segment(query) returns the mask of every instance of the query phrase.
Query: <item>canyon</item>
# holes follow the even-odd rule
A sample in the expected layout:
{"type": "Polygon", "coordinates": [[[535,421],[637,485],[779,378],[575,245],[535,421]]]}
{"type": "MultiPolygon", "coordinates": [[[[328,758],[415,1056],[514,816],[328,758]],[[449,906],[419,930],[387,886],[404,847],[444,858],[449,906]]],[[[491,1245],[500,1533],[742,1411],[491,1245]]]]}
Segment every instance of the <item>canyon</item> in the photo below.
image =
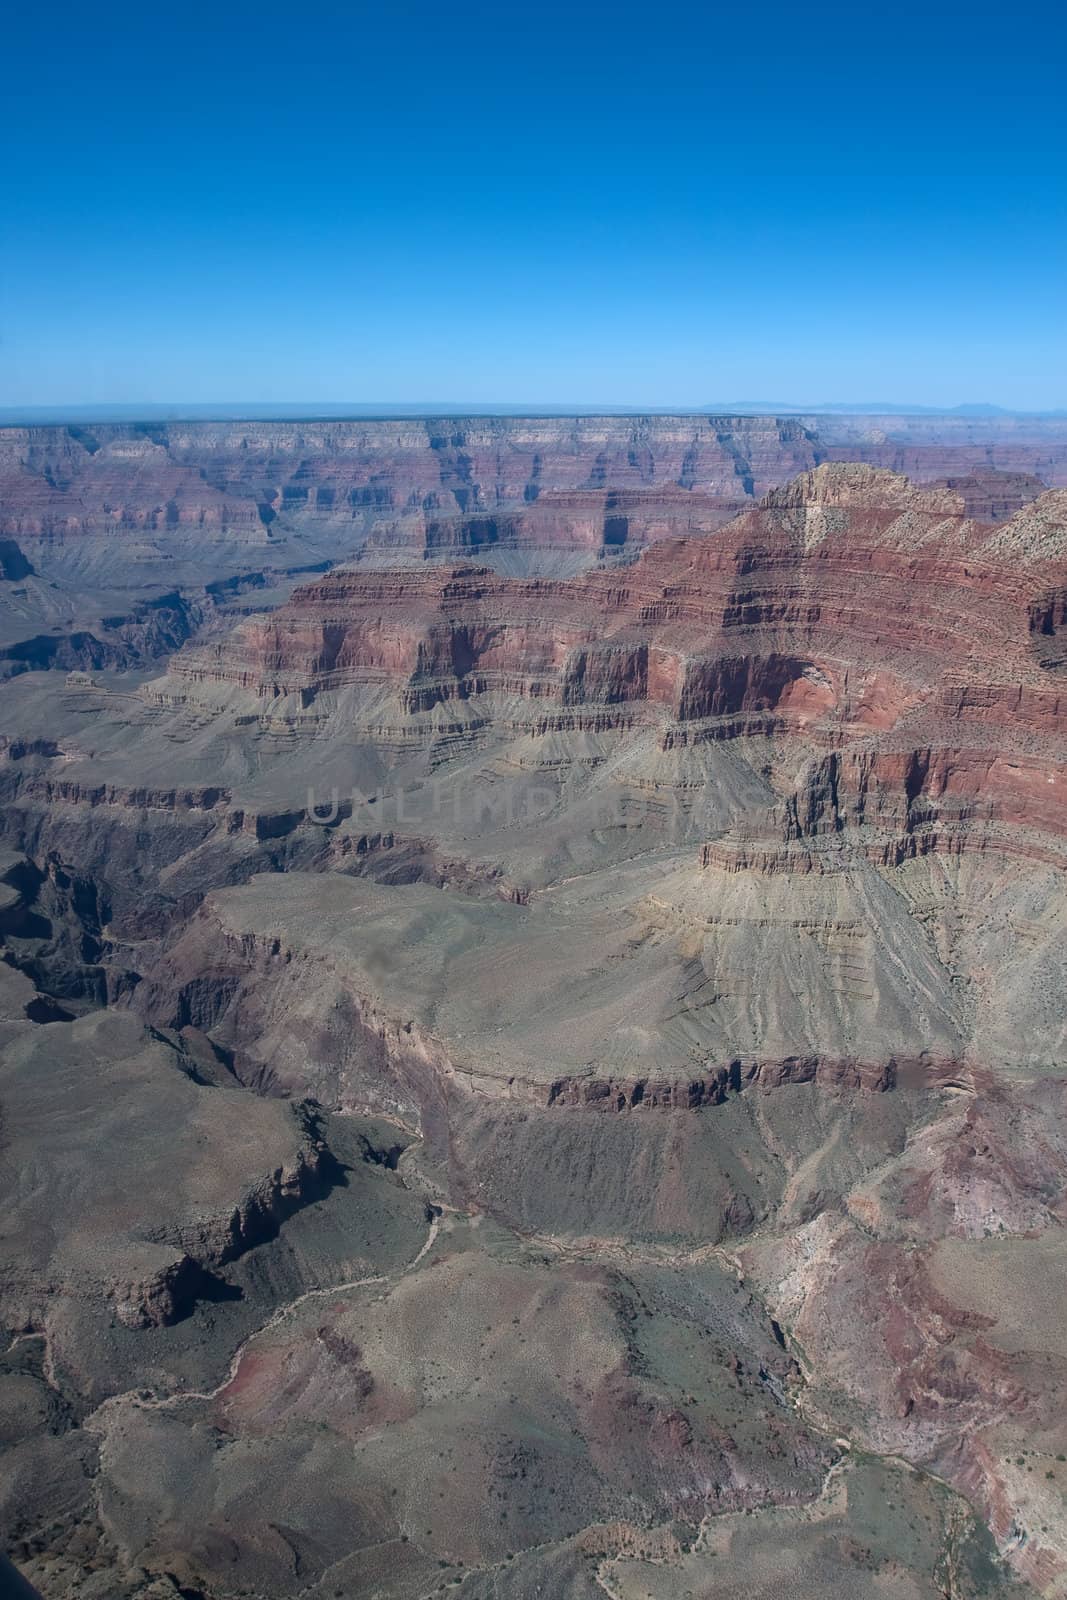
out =
{"type": "Polygon", "coordinates": [[[1067,1257],[1067,423],[1050,420],[817,416],[158,424],[0,430],[0,1114],[3,1200],[0,1515],[11,1557],[47,1600],[419,1597],[447,1588],[470,1600],[670,1596],[1067,1597],[1067,1257]]]}
{"type": "Polygon", "coordinates": [[[657,538],[714,530],[774,487],[826,460],[853,460],[904,472],[917,481],[949,480],[964,494],[970,511],[993,521],[1012,514],[1046,488],[1067,485],[1067,420],[1016,418],[654,416],[554,418],[497,417],[305,422],[202,422],[0,427],[0,674],[36,668],[133,669],[166,656],[205,625],[278,603],[301,575],[359,555],[389,563],[477,554],[511,571],[571,573],[595,562],[625,560],[657,538]]]}

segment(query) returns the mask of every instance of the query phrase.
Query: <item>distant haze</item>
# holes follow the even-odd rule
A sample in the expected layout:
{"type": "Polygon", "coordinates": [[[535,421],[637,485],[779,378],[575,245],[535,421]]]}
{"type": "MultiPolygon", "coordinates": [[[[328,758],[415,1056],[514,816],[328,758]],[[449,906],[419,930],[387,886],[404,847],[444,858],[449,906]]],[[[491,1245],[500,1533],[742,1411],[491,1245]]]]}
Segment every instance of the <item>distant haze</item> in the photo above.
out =
{"type": "Polygon", "coordinates": [[[1062,409],[1031,413],[982,404],[940,408],[886,402],[801,404],[778,401],[727,401],[698,406],[585,405],[577,404],[454,402],[382,402],[340,404],[307,402],[247,403],[107,403],[83,405],[0,406],[0,425],[126,422],[273,420],[279,421],[498,416],[502,417],[551,416],[733,415],[952,416],[977,420],[1024,415],[1055,417],[1067,415],[1062,409]]]}

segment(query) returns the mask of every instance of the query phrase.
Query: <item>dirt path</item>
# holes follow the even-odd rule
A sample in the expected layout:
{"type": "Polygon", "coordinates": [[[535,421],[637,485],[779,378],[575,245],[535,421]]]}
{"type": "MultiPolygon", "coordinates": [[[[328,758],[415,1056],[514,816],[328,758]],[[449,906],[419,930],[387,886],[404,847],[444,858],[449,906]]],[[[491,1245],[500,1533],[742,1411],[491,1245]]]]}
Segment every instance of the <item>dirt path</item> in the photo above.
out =
{"type": "Polygon", "coordinates": [[[110,1408],[129,1403],[143,1410],[162,1410],[186,1401],[210,1402],[218,1398],[234,1381],[246,1352],[252,1344],[281,1323],[302,1305],[318,1297],[341,1294],[360,1288],[389,1283],[393,1277],[402,1277],[416,1268],[434,1246],[440,1229],[441,1215],[436,1210],[431,1217],[427,1237],[414,1258],[395,1275],[373,1275],[309,1289],[274,1310],[264,1323],[247,1336],[235,1350],[224,1378],[211,1390],[183,1390],[160,1396],[146,1396],[137,1388],[106,1398],[81,1424],[87,1429],[94,1430],[110,1408]]]}

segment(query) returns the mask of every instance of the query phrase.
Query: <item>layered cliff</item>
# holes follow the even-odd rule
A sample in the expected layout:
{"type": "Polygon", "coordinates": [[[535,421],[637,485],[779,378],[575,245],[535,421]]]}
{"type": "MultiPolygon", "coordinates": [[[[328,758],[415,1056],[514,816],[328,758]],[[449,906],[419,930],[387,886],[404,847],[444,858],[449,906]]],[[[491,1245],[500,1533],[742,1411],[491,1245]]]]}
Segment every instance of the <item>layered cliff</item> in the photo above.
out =
{"type": "Polygon", "coordinates": [[[814,429],[799,420],[767,418],[624,418],[500,419],[496,418],[324,423],[207,423],[0,430],[0,481],[4,489],[2,532],[39,538],[72,533],[229,530],[233,537],[261,539],[277,518],[362,525],[368,512],[474,513],[525,506],[547,491],[597,491],[673,485],[733,500],[752,496],[818,459],[814,429]]]}
{"type": "Polygon", "coordinates": [[[782,823],[784,841],[861,824],[908,833],[921,824],[988,821],[1062,837],[1065,730],[1064,678],[1058,663],[1067,585],[1067,500],[1053,490],[1003,524],[983,525],[966,516],[963,496],[947,488],[923,490],[882,469],[838,465],[817,467],[708,537],[662,540],[625,570],[592,572],[572,581],[510,579],[477,567],[338,571],[305,586],[278,612],[242,623],[227,639],[181,652],[147,696],[157,704],[246,707],[248,716],[327,729],[346,724],[419,736],[419,720],[454,713],[467,728],[654,730],[662,751],[739,738],[799,736],[815,759],[802,775],[782,823]]]}
{"type": "Polygon", "coordinates": [[[957,487],[971,516],[1002,519],[1067,477],[1067,428],[1009,419],[967,429],[886,419],[661,416],[595,418],[465,418],[313,423],[173,423],[0,429],[0,618],[0,671],[25,671],[54,664],[128,669],[159,658],[181,641],[140,627],[145,608],[176,599],[192,622],[186,636],[214,620],[210,598],[217,585],[259,585],[264,608],[285,597],[289,575],[361,556],[376,564],[473,558],[512,573],[569,575],[589,565],[624,562],[657,539],[712,532],[772,487],[826,460],[847,459],[906,469],[917,480],[946,479],[957,487]]]}
{"type": "Polygon", "coordinates": [[[517,678],[530,668],[532,693],[551,691],[565,699],[598,697],[576,692],[575,647],[637,650],[627,674],[633,696],[668,704],[684,719],[699,714],[700,692],[687,667],[700,656],[717,658],[757,640],[765,652],[846,646],[879,662],[912,660],[914,675],[934,657],[959,656],[960,671],[979,653],[1001,681],[1042,681],[1034,636],[1053,637],[1060,626],[1067,561],[1063,532],[1067,511],[1062,493],[1049,493],[1005,523],[986,526],[966,517],[963,495],[947,489],[920,490],[898,475],[861,466],[823,466],[791,483],[708,538],[665,539],[629,569],[593,572],[575,582],[500,578],[487,568],[432,568],[425,571],[342,569],[302,588],[285,609],[268,619],[254,619],[205,653],[187,652],[174,663],[172,677],[239,683],[267,698],[298,691],[308,695],[366,678],[381,677],[453,695],[501,672],[517,678]],[[642,680],[651,651],[663,669],[642,680]]]}
{"type": "Polygon", "coordinates": [[[348,530],[349,539],[381,522],[384,539],[449,545],[464,537],[445,525],[458,517],[491,520],[499,512],[518,512],[521,538],[534,539],[542,523],[529,509],[544,499],[566,515],[569,499],[585,497],[587,512],[619,492],[624,503],[606,506],[608,546],[620,540],[619,522],[643,496],[664,496],[668,516],[684,516],[687,496],[715,518],[824,460],[847,459],[904,471],[921,480],[956,477],[973,510],[992,516],[1067,478],[1067,427],[1010,420],[961,428],[942,418],[905,426],[907,419],[657,416],[639,417],[413,419],[409,421],[137,424],[0,429],[0,535],[47,543],[75,536],[161,539],[174,548],[183,542],[261,544],[285,529],[348,530]],[[398,535],[396,519],[409,513],[416,521],[398,535]]]}

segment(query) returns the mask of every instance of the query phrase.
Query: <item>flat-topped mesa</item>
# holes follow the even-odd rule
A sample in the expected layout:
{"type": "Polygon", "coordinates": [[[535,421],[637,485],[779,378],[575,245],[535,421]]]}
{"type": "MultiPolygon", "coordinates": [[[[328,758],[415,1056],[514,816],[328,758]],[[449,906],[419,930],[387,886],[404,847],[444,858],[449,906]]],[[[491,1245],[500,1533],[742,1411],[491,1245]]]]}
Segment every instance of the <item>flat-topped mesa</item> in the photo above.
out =
{"type": "Polygon", "coordinates": [[[387,1104],[410,1122],[438,1116],[446,1099],[466,1107],[500,1101],[535,1110],[681,1110],[718,1106],[743,1089],[799,1083],[871,1091],[903,1085],[936,1086],[961,1072],[967,1044],[946,978],[920,949],[888,956],[870,928],[870,890],[854,885],[830,900],[813,885],[748,907],[737,893],[710,897],[689,868],[683,868],[654,895],[627,905],[624,897],[590,917],[575,889],[561,915],[558,900],[511,903],[417,885],[384,887],[351,877],[287,874],[280,888],[268,875],[212,896],[131,997],[132,1006],[156,1026],[203,1029],[227,1052],[241,1081],[278,1093],[300,1093],[341,1109],[387,1104]],[[750,1007],[751,982],[741,971],[760,967],[770,949],[794,961],[798,937],[809,947],[812,986],[832,985],[843,1014],[818,1019],[795,1002],[795,973],[784,982],[761,969],[754,983],[767,982],[764,1005],[750,1007]],[[927,986],[926,1008],[918,1019],[905,1009],[915,984],[927,986]],[[694,963],[715,972],[715,994],[694,982],[694,963]],[[688,976],[693,991],[680,1026],[679,986],[688,976]],[[594,972],[600,972],[597,1005],[588,1004],[594,972]],[[632,937],[640,928],[658,930],[648,941],[632,937]]]}
{"type": "Polygon", "coordinates": [[[681,723],[745,711],[784,712],[806,724],[825,717],[843,727],[886,728],[936,684],[1048,684],[1067,610],[1067,493],[1052,492],[993,530],[964,516],[962,497],[950,489],[920,490],[897,474],[863,465],[835,464],[809,471],[712,535],[659,541],[628,568],[594,571],[572,580],[509,578],[480,567],[343,568],[302,587],[276,613],[246,620],[226,640],[178,653],[166,681],[149,692],[164,699],[196,699],[198,684],[231,685],[266,701],[295,694],[306,705],[322,692],[352,685],[386,685],[409,713],[492,691],[567,705],[640,702],[681,723]]]}

